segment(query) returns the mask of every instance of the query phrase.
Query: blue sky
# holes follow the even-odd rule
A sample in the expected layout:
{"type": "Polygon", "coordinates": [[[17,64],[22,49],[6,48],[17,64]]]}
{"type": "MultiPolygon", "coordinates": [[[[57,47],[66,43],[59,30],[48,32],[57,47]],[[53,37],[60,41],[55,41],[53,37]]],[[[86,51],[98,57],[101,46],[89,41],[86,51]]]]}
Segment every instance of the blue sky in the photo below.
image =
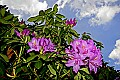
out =
{"type": "Polygon", "coordinates": [[[33,16],[38,14],[39,10],[44,10],[48,8],[53,6],[56,2],[59,6],[59,13],[61,13],[67,17],[68,19],[72,18],[76,18],[78,21],[77,25],[73,28],[79,33],[82,34],[83,32],[87,32],[91,33],[91,37],[96,40],[102,42],[104,46],[104,48],[102,51],[104,60],[109,63],[110,66],[115,66],[115,69],[119,69],[120,71],[120,0],[30,0],[30,2],[27,1],[29,0],[0,0],[0,4],[4,4],[8,6],[12,13],[18,16],[19,16],[20,20],[22,18],[26,21],[28,17],[33,16]]]}

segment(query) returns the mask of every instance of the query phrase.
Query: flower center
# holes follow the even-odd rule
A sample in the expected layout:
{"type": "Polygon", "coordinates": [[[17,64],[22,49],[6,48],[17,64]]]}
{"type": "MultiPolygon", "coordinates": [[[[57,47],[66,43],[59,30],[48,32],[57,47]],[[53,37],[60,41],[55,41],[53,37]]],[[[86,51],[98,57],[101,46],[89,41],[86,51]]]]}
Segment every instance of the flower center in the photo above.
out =
{"type": "Polygon", "coordinates": [[[33,48],[37,49],[36,41],[34,41],[33,44],[33,48]]]}

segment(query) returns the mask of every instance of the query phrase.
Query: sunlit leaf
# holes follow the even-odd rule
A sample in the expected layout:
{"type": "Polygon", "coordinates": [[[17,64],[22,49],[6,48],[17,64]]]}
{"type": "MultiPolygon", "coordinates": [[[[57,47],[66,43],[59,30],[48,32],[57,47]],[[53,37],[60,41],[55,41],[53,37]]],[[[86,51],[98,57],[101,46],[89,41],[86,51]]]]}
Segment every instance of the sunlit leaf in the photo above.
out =
{"type": "Polygon", "coordinates": [[[13,18],[13,15],[9,15],[4,18],[5,20],[9,20],[13,18]]]}
{"type": "Polygon", "coordinates": [[[36,55],[28,57],[26,62],[28,62],[32,60],[38,56],[39,55],[36,55]]]}
{"type": "Polygon", "coordinates": [[[81,68],[81,70],[87,73],[88,75],[89,73],[88,68],[81,68]]]}
{"type": "Polygon", "coordinates": [[[0,53],[0,56],[7,62],[9,62],[9,60],[7,56],[3,54],[0,53]]]}
{"type": "Polygon", "coordinates": [[[58,11],[58,5],[56,3],[53,8],[54,13],[57,13],[58,11]]]}
{"type": "Polygon", "coordinates": [[[56,20],[59,22],[63,22],[63,20],[61,18],[57,17],[56,16],[56,20]]]}
{"type": "Polygon", "coordinates": [[[81,80],[81,74],[78,72],[76,76],[74,76],[74,80],[81,80]]]}
{"type": "Polygon", "coordinates": [[[56,72],[50,64],[49,63],[48,68],[53,75],[56,75],[56,72]]]}
{"type": "Polygon", "coordinates": [[[57,17],[61,18],[65,18],[65,16],[61,14],[56,14],[57,17]]]}
{"type": "Polygon", "coordinates": [[[31,17],[26,21],[32,22],[36,21],[39,17],[40,16],[34,16],[36,17],[31,17]]]}
{"type": "Polygon", "coordinates": [[[75,30],[71,29],[70,32],[72,35],[78,38],[79,36],[79,35],[75,30]]]}
{"type": "Polygon", "coordinates": [[[4,16],[5,14],[5,8],[2,8],[0,11],[1,15],[4,16]]]}
{"type": "Polygon", "coordinates": [[[14,27],[11,31],[11,35],[12,35],[16,32],[13,31],[15,30],[14,27]]]}
{"type": "Polygon", "coordinates": [[[53,9],[51,8],[47,8],[49,9],[45,10],[45,14],[47,14],[53,9]]]}

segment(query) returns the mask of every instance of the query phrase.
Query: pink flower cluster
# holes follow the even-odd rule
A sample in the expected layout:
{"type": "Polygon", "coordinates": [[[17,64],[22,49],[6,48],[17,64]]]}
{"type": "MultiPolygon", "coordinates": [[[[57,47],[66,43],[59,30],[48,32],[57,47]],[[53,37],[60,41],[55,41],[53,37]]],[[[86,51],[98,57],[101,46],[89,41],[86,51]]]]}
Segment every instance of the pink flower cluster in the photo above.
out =
{"type": "Polygon", "coordinates": [[[39,52],[42,48],[43,52],[43,53],[50,52],[54,52],[55,50],[55,46],[51,41],[49,37],[49,39],[45,38],[36,38],[34,36],[30,42],[28,42],[28,44],[30,48],[27,52],[28,53],[34,50],[34,51],[38,51],[39,52]]]}
{"type": "Polygon", "coordinates": [[[71,42],[69,47],[65,49],[65,51],[67,54],[69,58],[66,64],[67,67],[71,67],[71,66],[73,67],[73,71],[76,73],[77,73],[81,66],[86,66],[87,64],[90,71],[94,71],[95,73],[97,72],[97,68],[100,66],[102,66],[102,58],[101,54],[100,49],[97,48],[94,44],[93,40],[87,40],[77,39],[71,42]]]}
{"type": "Polygon", "coordinates": [[[68,25],[72,26],[72,27],[76,25],[76,22],[77,24],[75,17],[72,21],[72,19],[68,20],[66,20],[66,25],[68,25]]]}

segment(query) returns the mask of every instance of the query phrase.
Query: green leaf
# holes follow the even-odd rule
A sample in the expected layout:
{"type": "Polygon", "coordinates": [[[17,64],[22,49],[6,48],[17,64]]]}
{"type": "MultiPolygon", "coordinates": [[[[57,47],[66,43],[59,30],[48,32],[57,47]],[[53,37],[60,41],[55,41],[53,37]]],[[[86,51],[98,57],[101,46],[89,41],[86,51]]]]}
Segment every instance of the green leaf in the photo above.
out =
{"type": "Polygon", "coordinates": [[[85,76],[82,75],[82,80],[86,80],[85,76]]]}
{"type": "Polygon", "coordinates": [[[18,40],[9,40],[8,39],[7,44],[15,43],[16,42],[21,42],[18,40]]]}
{"type": "Polygon", "coordinates": [[[88,74],[90,74],[88,70],[88,68],[82,68],[80,69],[88,74]]]}
{"type": "Polygon", "coordinates": [[[61,18],[57,17],[56,16],[56,20],[59,22],[63,22],[63,20],[61,18]]]}
{"type": "Polygon", "coordinates": [[[12,35],[16,32],[13,31],[15,30],[14,27],[11,31],[11,35],[12,35]]]}
{"type": "Polygon", "coordinates": [[[78,38],[79,36],[79,35],[75,30],[71,29],[70,32],[72,35],[78,38]]]}
{"type": "Polygon", "coordinates": [[[4,75],[5,71],[5,67],[1,61],[0,64],[0,76],[3,75],[4,75]]]}
{"type": "Polygon", "coordinates": [[[45,55],[40,55],[40,59],[41,58],[44,60],[46,60],[47,56],[45,55]]]}
{"type": "Polygon", "coordinates": [[[12,13],[11,15],[9,15],[4,18],[5,20],[9,20],[13,18],[13,17],[12,13]]]}
{"type": "Polygon", "coordinates": [[[40,16],[34,16],[36,17],[31,17],[26,21],[32,22],[36,21],[39,17],[40,16]]]}
{"type": "Polygon", "coordinates": [[[24,30],[21,28],[16,28],[21,32],[24,30]]]}
{"type": "Polygon", "coordinates": [[[65,74],[61,75],[61,79],[62,78],[69,73],[70,73],[70,70],[68,70],[65,74]]]}
{"type": "Polygon", "coordinates": [[[5,21],[4,19],[0,19],[0,22],[4,24],[11,24],[10,21],[5,21]]]}
{"type": "Polygon", "coordinates": [[[13,19],[13,21],[17,21],[18,23],[17,19],[18,21],[18,17],[16,15],[13,19]]]}
{"type": "Polygon", "coordinates": [[[47,8],[49,9],[45,10],[45,14],[47,14],[53,9],[51,8],[47,8]]]}
{"type": "Polygon", "coordinates": [[[20,67],[16,69],[16,74],[17,74],[23,69],[20,67]]]}
{"type": "Polygon", "coordinates": [[[56,75],[56,71],[54,70],[50,64],[49,63],[48,67],[50,71],[53,75],[56,75]]]}
{"type": "Polygon", "coordinates": [[[38,69],[40,69],[42,66],[42,61],[40,60],[37,62],[36,62],[34,66],[38,69]]]}
{"type": "Polygon", "coordinates": [[[0,12],[2,16],[2,18],[5,14],[5,8],[2,8],[0,12]]]}
{"type": "Polygon", "coordinates": [[[53,25],[54,21],[54,19],[52,17],[49,22],[50,25],[53,25]]]}
{"type": "Polygon", "coordinates": [[[32,60],[39,55],[35,55],[33,56],[28,57],[26,62],[28,62],[32,60]]]}
{"type": "Polygon", "coordinates": [[[44,32],[45,32],[47,36],[50,32],[51,31],[47,28],[45,28],[44,32]]]}
{"type": "Polygon", "coordinates": [[[3,54],[0,53],[0,56],[7,62],[9,62],[9,60],[7,56],[3,54]]]}
{"type": "Polygon", "coordinates": [[[39,15],[42,16],[46,15],[45,14],[45,13],[42,9],[40,12],[39,10],[39,15]]]}
{"type": "Polygon", "coordinates": [[[68,43],[69,45],[72,40],[73,40],[72,37],[68,36],[67,37],[68,43]]]}
{"type": "Polygon", "coordinates": [[[40,22],[40,24],[44,22],[44,18],[41,16],[40,15],[36,21],[34,22],[38,23],[36,22],[40,22]]]}
{"type": "Polygon", "coordinates": [[[58,5],[56,3],[53,8],[54,13],[57,13],[58,11],[58,5]]]}
{"type": "Polygon", "coordinates": [[[35,54],[36,53],[32,52],[28,54],[30,54],[30,56],[34,56],[35,54]]]}
{"type": "Polygon", "coordinates": [[[81,74],[78,72],[76,76],[75,75],[74,80],[81,80],[81,74]]]}
{"type": "Polygon", "coordinates": [[[65,18],[65,16],[61,14],[56,14],[57,17],[61,18],[65,18]]]}

